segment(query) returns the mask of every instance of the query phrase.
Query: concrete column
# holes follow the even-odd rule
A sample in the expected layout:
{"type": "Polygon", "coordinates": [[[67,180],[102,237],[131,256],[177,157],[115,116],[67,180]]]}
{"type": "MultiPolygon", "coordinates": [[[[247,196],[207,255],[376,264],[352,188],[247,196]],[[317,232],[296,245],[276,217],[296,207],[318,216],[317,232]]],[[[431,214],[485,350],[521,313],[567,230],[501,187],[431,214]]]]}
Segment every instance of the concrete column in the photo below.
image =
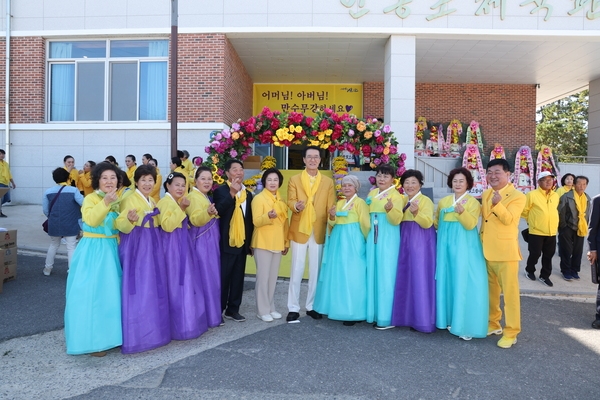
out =
{"type": "Polygon", "coordinates": [[[414,138],[415,104],[416,44],[416,38],[412,36],[391,35],[385,46],[384,106],[384,121],[390,125],[398,141],[399,152],[407,153],[406,168],[414,167],[414,138]]]}
{"type": "Polygon", "coordinates": [[[589,98],[588,121],[588,154],[590,163],[600,163],[600,79],[598,79],[589,82],[589,98]]]}

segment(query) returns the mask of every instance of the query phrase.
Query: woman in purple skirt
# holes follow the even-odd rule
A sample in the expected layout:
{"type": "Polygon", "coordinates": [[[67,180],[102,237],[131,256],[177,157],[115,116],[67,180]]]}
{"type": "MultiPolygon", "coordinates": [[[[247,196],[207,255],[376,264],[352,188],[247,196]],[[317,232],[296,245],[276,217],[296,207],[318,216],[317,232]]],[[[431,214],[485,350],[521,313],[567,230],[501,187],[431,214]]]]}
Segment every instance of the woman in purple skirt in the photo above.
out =
{"type": "Polygon", "coordinates": [[[166,268],[163,249],[158,226],[158,209],[150,196],[156,177],[156,168],[144,165],[135,170],[134,179],[137,190],[122,200],[120,207],[120,213],[115,222],[115,226],[120,232],[119,257],[123,268],[122,293],[122,315],[123,343],[121,349],[123,353],[135,353],[150,350],[168,344],[171,340],[166,268]]]}
{"type": "Polygon", "coordinates": [[[202,166],[196,169],[195,178],[195,185],[187,196],[191,204],[185,209],[191,224],[189,231],[199,269],[200,283],[203,289],[208,327],[218,327],[222,322],[220,298],[221,294],[220,285],[220,256],[219,241],[220,237],[218,213],[208,194],[214,184],[211,171],[208,167],[202,166]]]}
{"type": "Polygon", "coordinates": [[[435,303],[436,233],[433,224],[433,215],[434,209],[433,202],[420,191],[423,184],[423,176],[420,171],[409,169],[401,176],[401,183],[405,193],[403,218],[400,226],[401,232],[400,249],[397,272],[391,324],[395,326],[407,326],[418,331],[428,333],[435,331],[435,320],[436,316],[435,303]]]}
{"type": "Polygon", "coordinates": [[[208,330],[203,290],[200,284],[201,279],[188,229],[188,218],[185,211],[190,204],[189,200],[185,195],[187,191],[187,185],[185,176],[177,171],[169,174],[164,184],[166,195],[158,202],[160,224],[162,231],[162,239],[165,252],[171,323],[171,335],[174,340],[184,340],[196,338],[208,330]]]}

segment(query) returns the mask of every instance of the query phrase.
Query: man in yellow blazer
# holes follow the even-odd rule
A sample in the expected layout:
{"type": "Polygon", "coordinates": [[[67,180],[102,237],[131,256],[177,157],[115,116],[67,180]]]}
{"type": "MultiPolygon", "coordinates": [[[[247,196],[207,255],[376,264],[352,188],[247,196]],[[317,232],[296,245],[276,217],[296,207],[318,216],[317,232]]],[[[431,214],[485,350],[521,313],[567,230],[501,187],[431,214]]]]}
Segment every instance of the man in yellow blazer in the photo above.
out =
{"type": "Polygon", "coordinates": [[[480,235],[487,266],[489,291],[489,312],[488,335],[503,335],[496,345],[502,348],[509,348],[517,342],[517,335],[521,331],[520,314],[520,297],[518,277],[519,262],[522,258],[518,239],[519,231],[518,226],[520,217],[526,202],[526,197],[509,182],[510,171],[508,163],[505,159],[496,159],[488,162],[486,178],[491,187],[482,193],[482,221],[480,235]],[[502,314],[500,307],[500,293],[504,293],[505,330],[500,325],[502,314]]]}
{"type": "Polygon", "coordinates": [[[318,169],[321,159],[319,148],[311,146],[304,149],[303,160],[306,167],[303,172],[290,178],[288,185],[287,203],[292,212],[288,237],[290,241],[291,255],[291,270],[288,294],[288,315],[286,319],[288,323],[299,323],[300,299],[300,288],[305,266],[307,251],[309,260],[309,271],[308,292],[306,300],[306,313],[316,320],[323,317],[313,309],[313,305],[326,230],[328,210],[335,205],[336,200],[333,180],[321,174],[318,169]]]}

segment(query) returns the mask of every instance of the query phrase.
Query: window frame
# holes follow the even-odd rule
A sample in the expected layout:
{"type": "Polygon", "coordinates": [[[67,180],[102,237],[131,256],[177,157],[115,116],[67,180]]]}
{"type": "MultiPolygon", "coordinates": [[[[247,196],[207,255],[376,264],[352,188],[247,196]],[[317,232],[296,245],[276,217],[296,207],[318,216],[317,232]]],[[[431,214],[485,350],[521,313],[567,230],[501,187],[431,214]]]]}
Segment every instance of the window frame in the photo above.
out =
{"type": "Polygon", "coordinates": [[[59,124],[120,123],[127,123],[168,122],[169,96],[170,62],[169,58],[170,44],[169,37],[138,37],[134,38],[128,37],[108,39],[80,38],[76,39],[68,38],[46,40],[46,57],[45,118],[46,123],[59,124]],[[104,111],[103,120],[92,121],[86,120],[77,120],[77,95],[78,63],[98,63],[104,62],[104,111]],[[166,62],[166,78],[165,119],[140,120],[140,93],[141,65],[145,62],[166,62]],[[136,84],[136,120],[110,120],[112,69],[112,63],[131,63],[136,62],[137,79],[136,84]],[[51,100],[52,66],[56,64],[65,64],[74,65],[73,120],[63,121],[51,121],[51,100]],[[126,40],[143,41],[167,41],[168,48],[167,56],[129,57],[110,57],[110,41],[128,41],[126,40]],[[90,58],[50,58],[50,43],[71,42],[89,42],[92,41],[105,41],[106,57],[90,58]]]}

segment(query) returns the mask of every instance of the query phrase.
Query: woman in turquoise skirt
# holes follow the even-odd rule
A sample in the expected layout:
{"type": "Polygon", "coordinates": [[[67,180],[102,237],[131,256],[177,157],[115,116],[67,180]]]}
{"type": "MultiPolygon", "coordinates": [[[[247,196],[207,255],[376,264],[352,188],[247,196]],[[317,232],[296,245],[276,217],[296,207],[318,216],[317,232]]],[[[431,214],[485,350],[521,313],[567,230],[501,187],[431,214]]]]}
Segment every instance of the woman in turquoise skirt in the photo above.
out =
{"type": "Polygon", "coordinates": [[[118,254],[117,240],[118,232],[113,225],[119,211],[117,191],[120,173],[117,167],[107,162],[96,164],[92,172],[92,186],[95,191],[84,198],[82,208],[83,236],[75,250],[67,280],[65,318],[65,333],[67,353],[73,355],[90,353],[95,356],[104,356],[107,350],[122,345],[121,310],[121,278],[122,272],[118,254]]]}
{"type": "Polygon", "coordinates": [[[435,221],[438,229],[436,284],[436,328],[447,329],[453,334],[464,340],[486,337],[488,328],[488,286],[486,265],[478,232],[477,225],[481,212],[480,203],[468,194],[473,185],[473,178],[469,171],[464,168],[458,168],[450,171],[447,184],[455,193],[442,199],[438,205],[435,221]]]}
{"type": "Polygon", "coordinates": [[[366,249],[367,271],[367,322],[375,324],[375,328],[379,330],[392,329],[391,319],[400,242],[400,223],[403,217],[403,198],[394,185],[394,168],[388,164],[381,164],[376,171],[376,180],[377,188],[372,190],[365,201],[370,211],[370,228],[366,249]]]}
{"type": "Polygon", "coordinates": [[[326,314],[329,319],[344,321],[344,325],[353,325],[359,321],[364,321],[366,317],[366,244],[365,239],[369,231],[369,209],[364,200],[356,196],[361,184],[356,177],[348,175],[342,179],[342,192],[346,199],[338,201],[337,205],[329,210],[329,222],[332,227],[331,235],[327,238],[315,296],[314,309],[321,314],[326,314]]]}

